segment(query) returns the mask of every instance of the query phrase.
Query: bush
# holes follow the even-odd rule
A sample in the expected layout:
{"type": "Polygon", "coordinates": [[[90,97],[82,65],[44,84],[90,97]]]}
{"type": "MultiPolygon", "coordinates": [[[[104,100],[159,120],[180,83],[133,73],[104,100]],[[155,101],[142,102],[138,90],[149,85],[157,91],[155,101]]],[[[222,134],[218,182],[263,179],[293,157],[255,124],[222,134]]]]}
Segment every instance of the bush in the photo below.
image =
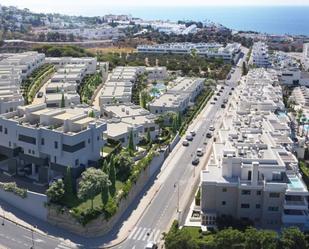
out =
{"type": "Polygon", "coordinates": [[[0,188],[7,192],[11,192],[18,196],[22,198],[26,198],[27,196],[27,190],[22,188],[17,187],[16,183],[14,182],[10,182],[12,183],[0,183],[0,188]]]}

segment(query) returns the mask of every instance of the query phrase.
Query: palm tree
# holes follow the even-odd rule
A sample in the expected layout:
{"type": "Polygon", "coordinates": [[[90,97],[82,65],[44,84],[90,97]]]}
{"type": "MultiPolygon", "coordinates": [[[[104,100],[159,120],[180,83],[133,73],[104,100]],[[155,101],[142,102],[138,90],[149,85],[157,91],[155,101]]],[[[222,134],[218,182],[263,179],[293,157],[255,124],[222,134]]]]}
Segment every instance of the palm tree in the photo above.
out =
{"type": "Polygon", "coordinates": [[[303,111],[301,107],[299,110],[298,108],[297,115],[297,120],[296,118],[297,122],[297,134],[299,134],[299,131],[301,119],[303,115],[303,111]]]}

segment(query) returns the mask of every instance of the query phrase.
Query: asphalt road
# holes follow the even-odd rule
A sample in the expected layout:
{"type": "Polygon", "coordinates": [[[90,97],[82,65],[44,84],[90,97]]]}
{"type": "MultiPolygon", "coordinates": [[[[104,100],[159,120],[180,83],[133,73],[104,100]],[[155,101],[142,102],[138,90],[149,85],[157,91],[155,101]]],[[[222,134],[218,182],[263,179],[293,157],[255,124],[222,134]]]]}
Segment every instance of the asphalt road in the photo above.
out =
{"type": "MultiPolygon", "coordinates": [[[[235,87],[241,75],[241,66],[236,68],[235,72],[231,74],[231,79],[227,81],[227,85],[221,94],[215,104],[207,105],[194,123],[195,127],[196,135],[188,147],[180,147],[172,158],[168,158],[162,167],[166,167],[163,172],[157,179],[161,183],[161,187],[145,212],[126,240],[121,244],[113,248],[134,249],[143,249],[148,241],[152,241],[159,242],[162,238],[162,232],[167,230],[173,219],[183,218],[187,205],[193,198],[194,185],[193,184],[199,176],[199,173],[191,163],[192,159],[195,155],[197,148],[209,149],[211,145],[209,142],[206,148],[203,142],[207,141],[206,135],[210,125],[218,125],[225,109],[220,108],[223,100],[228,98],[231,87],[235,87]],[[180,203],[178,212],[178,202],[180,203]]],[[[20,249],[31,248],[34,243],[34,248],[55,249],[63,249],[74,248],[65,241],[56,237],[66,237],[76,243],[82,244],[81,248],[96,248],[109,241],[111,237],[115,237],[121,224],[116,227],[108,237],[93,239],[87,239],[72,235],[60,229],[47,224],[41,225],[44,231],[56,236],[52,237],[34,232],[32,241],[32,232],[28,230],[7,221],[2,225],[0,220],[0,248],[20,249]]],[[[32,221],[29,217],[27,222],[39,224],[41,221],[32,221]]],[[[129,209],[127,216],[131,214],[129,209]]]]}
{"type": "MultiPolygon", "coordinates": [[[[161,188],[141,219],[132,231],[125,242],[115,248],[136,249],[144,249],[148,241],[153,241],[157,243],[162,239],[162,232],[166,231],[173,219],[181,217],[183,213],[186,213],[186,197],[190,194],[192,199],[194,177],[199,177],[199,172],[195,172],[194,167],[191,162],[195,155],[197,148],[210,149],[210,145],[205,148],[204,141],[208,139],[204,135],[208,132],[210,125],[218,126],[222,122],[223,112],[226,109],[220,108],[223,103],[224,99],[228,99],[231,88],[236,86],[241,76],[241,67],[235,70],[220,96],[215,96],[218,100],[213,104],[208,105],[203,111],[196,124],[196,135],[188,147],[184,147],[180,148],[175,157],[170,161],[168,166],[169,170],[166,176],[160,176],[159,181],[163,178],[161,188]],[[178,206],[178,195],[180,200],[179,212],[177,212],[178,206]]],[[[210,102],[214,99],[212,98],[210,102]]]]}

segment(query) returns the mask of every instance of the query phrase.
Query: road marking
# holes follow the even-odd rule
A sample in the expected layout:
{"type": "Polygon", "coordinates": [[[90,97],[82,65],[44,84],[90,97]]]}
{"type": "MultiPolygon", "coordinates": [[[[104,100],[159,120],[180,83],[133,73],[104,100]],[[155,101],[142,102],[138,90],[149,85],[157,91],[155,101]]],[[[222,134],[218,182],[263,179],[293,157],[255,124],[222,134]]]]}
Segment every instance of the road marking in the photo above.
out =
{"type": "Polygon", "coordinates": [[[160,238],[158,238],[160,235],[160,230],[157,230],[153,237],[153,241],[155,242],[160,238]]]}
{"type": "Polygon", "coordinates": [[[145,231],[146,233],[147,228],[143,228],[142,232],[140,234],[137,238],[136,240],[141,240],[144,235],[145,233],[146,235],[145,231]]]}
{"type": "Polygon", "coordinates": [[[137,246],[133,246],[132,249],[135,249],[136,247],[137,246]]]}
{"type": "Polygon", "coordinates": [[[141,230],[142,230],[141,226],[137,231],[132,239],[135,240],[138,235],[140,231],[141,230]]]}
{"type": "Polygon", "coordinates": [[[72,249],[69,247],[65,246],[61,244],[60,244],[56,247],[56,248],[60,249],[58,248],[65,249],[72,249]]]}
{"type": "Polygon", "coordinates": [[[131,238],[137,229],[137,227],[134,227],[134,228],[131,232],[128,237],[128,239],[132,239],[131,238]]]}
{"type": "Polygon", "coordinates": [[[149,229],[151,228],[147,229],[147,231],[142,240],[144,241],[148,238],[146,237],[150,237],[150,235],[151,229],[149,229]]]}

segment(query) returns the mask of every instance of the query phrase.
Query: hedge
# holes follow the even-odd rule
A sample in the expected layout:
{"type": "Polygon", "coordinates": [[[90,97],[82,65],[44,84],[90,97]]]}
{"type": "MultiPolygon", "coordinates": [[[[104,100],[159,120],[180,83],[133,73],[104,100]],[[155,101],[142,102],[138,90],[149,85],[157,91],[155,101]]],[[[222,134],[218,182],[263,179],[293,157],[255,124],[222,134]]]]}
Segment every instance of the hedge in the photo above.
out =
{"type": "Polygon", "coordinates": [[[27,196],[27,190],[22,188],[17,187],[16,183],[15,182],[12,182],[8,183],[0,183],[0,188],[7,192],[11,192],[16,195],[22,198],[26,198],[27,196]]]}

